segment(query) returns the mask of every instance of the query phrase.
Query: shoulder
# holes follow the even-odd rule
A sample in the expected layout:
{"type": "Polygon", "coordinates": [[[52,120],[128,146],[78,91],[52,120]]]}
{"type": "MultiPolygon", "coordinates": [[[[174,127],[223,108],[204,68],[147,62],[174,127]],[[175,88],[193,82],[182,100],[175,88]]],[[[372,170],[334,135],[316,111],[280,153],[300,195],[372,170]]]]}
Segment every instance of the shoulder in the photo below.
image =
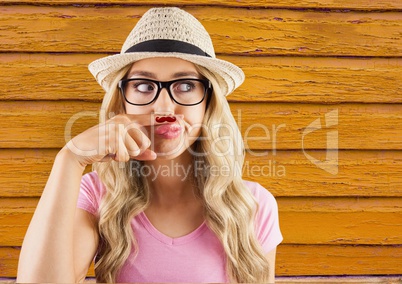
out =
{"type": "Polygon", "coordinates": [[[92,171],[82,176],[81,183],[81,188],[85,189],[83,190],[88,190],[92,191],[96,194],[101,195],[103,195],[105,190],[104,186],[101,181],[96,171],[92,171]]]}
{"type": "Polygon", "coordinates": [[[82,176],[81,184],[82,183],[89,184],[99,186],[100,184],[100,180],[96,171],[92,171],[92,172],[87,173],[82,176]]]}
{"type": "Polygon", "coordinates": [[[274,196],[269,191],[269,190],[259,184],[260,183],[244,180],[243,181],[244,183],[248,189],[249,189],[259,205],[260,206],[265,205],[277,207],[277,203],[274,196]]]}
{"type": "Polygon", "coordinates": [[[99,208],[100,202],[105,192],[105,188],[100,179],[95,171],[83,175],[81,180],[80,191],[78,202],[78,207],[86,210],[93,214],[95,214],[99,208]]]}
{"type": "Polygon", "coordinates": [[[243,181],[247,187],[251,192],[255,199],[258,205],[256,214],[255,219],[255,225],[256,235],[263,249],[264,253],[268,253],[278,245],[283,239],[280,229],[279,225],[279,221],[278,206],[275,197],[265,188],[258,183],[249,181],[243,181]]]}

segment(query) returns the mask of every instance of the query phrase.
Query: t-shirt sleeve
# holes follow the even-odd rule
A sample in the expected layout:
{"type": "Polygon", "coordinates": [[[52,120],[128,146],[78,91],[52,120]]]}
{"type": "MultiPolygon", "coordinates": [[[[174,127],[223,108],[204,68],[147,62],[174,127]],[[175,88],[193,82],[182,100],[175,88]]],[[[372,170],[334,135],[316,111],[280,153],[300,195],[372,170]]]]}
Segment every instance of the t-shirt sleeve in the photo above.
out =
{"type": "Polygon", "coordinates": [[[81,180],[80,189],[79,195],[77,203],[77,207],[86,211],[96,216],[98,212],[99,205],[102,193],[103,193],[103,187],[95,171],[84,175],[81,180]]]}
{"type": "Polygon", "coordinates": [[[261,245],[265,253],[267,253],[275,248],[282,242],[283,238],[280,230],[279,221],[278,206],[276,201],[273,195],[266,189],[259,184],[254,182],[245,182],[251,188],[252,192],[258,203],[258,210],[255,221],[256,231],[257,238],[261,245]]]}

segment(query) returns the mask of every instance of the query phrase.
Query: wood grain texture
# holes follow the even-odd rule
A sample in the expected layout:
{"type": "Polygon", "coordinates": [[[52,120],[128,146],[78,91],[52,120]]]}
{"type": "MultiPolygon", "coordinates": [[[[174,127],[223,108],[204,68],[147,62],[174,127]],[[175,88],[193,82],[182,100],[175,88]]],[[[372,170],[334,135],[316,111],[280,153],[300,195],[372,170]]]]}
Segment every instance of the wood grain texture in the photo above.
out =
{"type": "Polygon", "coordinates": [[[402,220],[402,198],[396,198],[309,198],[304,197],[300,198],[277,198],[278,203],[281,229],[284,239],[284,244],[314,244],[318,245],[327,244],[360,244],[375,245],[379,244],[384,245],[398,245],[402,243],[402,226],[400,226],[400,220],[402,220]]]}
{"type": "MultiPolygon", "coordinates": [[[[0,276],[3,277],[9,277],[16,278],[17,274],[18,260],[20,252],[20,247],[0,247],[0,276]]],[[[94,268],[92,263],[88,272],[88,276],[94,276],[94,268]]]]}
{"type": "MultiPolygon", "coordinates": [[[[402,40],[400,32],[402,24],[402,15],[396,12],[374,13],[338,11],[337,12],[275,9],[234,9],[219,7],[189,7],[185,9],[199,19],[211,35],[217,53],[224,54],[251,55],[297,55],[310,56],[314,55],[327,56],[382,56],[393,57],[402,55],[402,40]]],[[[131,9],[112,6],[90,7],[78,7],[64,6],[60,7],[42,6],[1,6],[0,52],[22,52],[119,52],[126,37],[140,17],[149,7],[135,7],[131,9]]]]}
{"type": "MultiPolygon", "coordinates": [[[[0,149],[0,203],[1,201],[1,197],[18,197],[15,202],[18,202],[19,198],[21,198],[21,207],[29,199],[21,197],[39,197],[41,194],[49,176],[55,157],[58,151],[57,149],[17,149],[13,150],[9,149],[0,149]]],[[[85,173],[91,171],[91,166],[87,166],[85,173]]],[[[32,203],[27,203],[26,206],[30,207],[32,203]]]]}
{"type": "MultiPolygon", "coordinates": [[[[244,178],[258,182],[266,188],[276,196],[377,196],[390,197],[395,196],[402,197],[402,151],[345,151],[338,151],[338,171],[335,175],[326,171],[310,161],[302,151],[268,151],[247,151],[246,161],[243,170],[244,178]]],[[[307,151],[307,153],[319,160],[324,161],[326,157],[325,151],[307,151]]]]}
{"type": "MultiPolygon", "coordinates": [[[[222,59],[232,62],[242,68],[247,76],[243,85],[228,97],[228,101],[249,102],[331,103],[359,102],[366,103],[402,103],[402,58],[375,58],[369,59],[349,58],[281,57],[221,56],[222,59]]],[[[0,100],[82,100],[98,102],[102,100],[104,93],[87,69],[87,65],[94,60],[107,55],[104,54],[25,54],[7,53],[0,55],[0,75],[0,100]]]]}
{"type": "MultiPolygon", "coordinates": [[[[276,104],[262,103],[258,104],[238,103],[231,103],[231,109],[243,135],[246,147],[252,149],[361,149],[402,149],[402,104],[383,105],[379,104],[344,104],[330,105],[308,104],[276,104]],[[338,136],[338,146],[334,141],[326,139],[329,134],[338,136]],[[311,125],[314,121],[319,124],[311,125]]],[[[0,105],[0,148],[61,148],[72,137],[97,123],[100,104],[96,103],[72,101],[67,103],[62,101],[53,102],[23,101],[8,102],[3,100],[0,105]]]]}
{"type": "MultiPolygon", "coordinates": [[[[303,197],[299,198],[277,198],[278,203],[281,229],[284,239],[283,244],[340,245],[348,244],[353,245],[397,245],[402,243],[402,228],[399,223],[402,218],[402,198],[310,198],[303,197]]],[[[36,199],[29,199],[21,206],[22,201],[11,198],[3,198],[0,203],[0,246],[20,246],[30,221],[36,205],[36,199]]]]}
{"type": "MultiPolygon", "coordinates": [[[[344,196],[369,197],[402,197],[402,151],[339,151],[339,169],[336,175],[331,174],[311,163],[301,151],[277,151],[275,155],[271,152],[255,151],[248,152],[243,170],[244,179],[258,182],[277,197],[301,197],[305,196],[320,197],[340,197],[344,196]]],[[[0,149],[0,197],[37,197],[41,195],[51,169],[57,149],[0,149]]],[[[322,151],[313,151],[312,155],[320,159],[324,159],[326,153],[322,151]]],[[[91,170],[89,165],[87,172],[91,170]]]]}
{"type": "Polygon", "coordinates": [[[231,109],[243,135],[246,147],[252,149],[374,149],[401,149],[402,135],[400,130],[402,125],[402,105],[396,104],[389,105],[373,104],[342,104],[332,105],[310,104],[277,104],[261,103],[257,104],[239,103],[231,103],[231,109]],[[338,145],[331,146],[332,138],[327,139],[328,135],[338,136],[338,145]],[[311,125],[315,120],[316,126],[311,125]]]}
{"type": "MultiPolygon", "coordinates": [[[[229,97],[232,112],[239,125],[248,149],[243,174],[245,179],[259,182],[277,197],[281,229],[284,239],[277,252],[276,271],[278,276],[345,275],[371,275],[402,274],[402,130],[402,0],[373,1],[369,0],[248,0],[200,1],[174,0],[167,5],[180,5],[200,20],[211,34],[218,57],[237,64],[245,71],[247,78],[243,85],[229,97]],[[331,166],[336,172],[325,171],[325,158],[331,158],[331,166]]],[[[65,129],[69,119],[77,119],[72,125],[72,137],[98,122],[97,117],[103,92],[87,69],[87,64],[98,58],[119,52],[124,39],[143,13],[152,6],[168,4],[160,1],[84,0],[26,0],[22,1],[2,0],[0,6],[0,277],[15,277],[20,246],[57,152],[65,143],[65,129]]]]}
{"type": "MultiPolygon", "coordinates": [[[[277,250],[276,271],[276,276],[315,275],[365,275],[401,274],[400,264],[402,261],[402,246],[349,246],[321,245],[317,246],[305,245],[280,245],[277,250]]],[[[15,277],[19,251],[19,247],[0,247],[0,274],[4,277],[15,277]]],[[[93,276],[93,270],[89,272],[89,276],[93,276]]]]}
{"type": "Polygon", "coordinates": [[[357,275],[396,274],[401,274],[402,250],[402,246],[398,245],[394,246],[342,246],[320,245],[280,245],[277,250],[276,271],[277,276],[285,275],[289,276],[304,275],[357,275]]]}
{"type": "MultiPolygon", "coordinates": [[[[37,149],[38,150],[33,149],[29,150],[21,149],[12,150],[2,149],[0,157],[0,168],[4,171],[0,171],[0,179],[1,197],[19,197],[15,199],[18,200],[22,197],[39,197],[43,190],[51,170],[57,150],[37,149]]],[[[29,208],[29,203],[25,205],[29,208]]]]}
{"type": "MultiPolygon", "coordinates": [[[[223,1],[213,0],[198,0],[196,1],[191,1],[191,6],[199,5],[218,6],[239,7],[288,8],[292,9],[297,8],[330,9],[347,9],[370,10],[391,10],[402,9],[402,5],[400,1],[396,0],[384,0],[380,2],[367,0],[360,1],[340,0],[335,1],[331,0],[304,0],[300,1],[292,0],[280,0],[276,1],[272,0],[227,0],[223,1]]],[[[161,5],[161,0],[150,0],[144,1],[132,0],[128,1],[116,0],[104,0],[100,1],[96,0],[46,0],[26,0],[22,1],[8,0],[2,0],[1,3],[14,4],[19,4],[24,3],[28,4],[57,5],[80,5],[84,4],[103,5],[122,5],[120,4],[129,5],[161,5]]],[[[174,6],[189,5],[189,0],[174,0],[167,3],[174,6]]]]}
{"type": "Polygon", "coordinates": [[[68,140],[85,130],[93,125],[98,123],[97,113],[99,112],[100,104],[96,103],[67,102],[45,102],[27,101],[25,102],[2,102],[0,108],[3,113],[5,119],[1,125],[2,128],[0,138],[5,144],[0,143],[0,148],[60,148],[64,146],[68,140]],[[65,136],[66,127],[73,132],[68,134],[67,139],[65,136]],[[67,123],[71,118],[71,124],[67,123]]]}
{"type": "MultiPolygon", "coordinates": [[[[337,276],[276,276],[275,283],[287,284],[314,283],[316,284],[329,283],[333,284],[338,283],[355,283],[367,284],[371,283],[382,284],[394,284],[402,282],[402,278],[399,276],[390,275],[390,276],[379,275],[373,276],[356,276],[341,275],[337,276]]],[[[15,284],[15,277],[7,277],[5,278],[0,278],[0,283],[9,284],[15,284]]],[[[94,277],[90,276],[86,278],[85,283],[97,283],[94,277]]]]}
{"type": "Polygon", "coordinates": [[[373,283],[382,284],[380,283],[389,284],[396,284],[402,282],[402,277],[397,275],[374,275],[376,276],[368,275],[356,275],[352,276],[346,275],[339,275],[337,276],[280,276],[275,278],[275,283],[292,284],[308,283],[313,284],[318,284],[329,283],[333,284],[340,283],[345,283],[366,284],[373,283]]]}

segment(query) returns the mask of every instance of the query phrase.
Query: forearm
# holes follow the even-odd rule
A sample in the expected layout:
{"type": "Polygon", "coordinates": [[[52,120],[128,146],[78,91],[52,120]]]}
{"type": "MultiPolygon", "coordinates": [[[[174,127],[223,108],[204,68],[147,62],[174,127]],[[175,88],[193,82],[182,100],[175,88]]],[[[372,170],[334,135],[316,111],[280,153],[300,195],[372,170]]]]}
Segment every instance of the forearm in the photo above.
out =
{"type": "Polygon", "coordinates": [[[47,183],[30,224],[24,240],[20,256],[17,282],[75,282],[73,255],[73,244],[74,218],[79,191],[81,178],[84,168],[69,155],[68,151],[62,150],[57,156],[47,183]]]}
{"type": "Polygon", "coordinates": [[[266,254],[266,256],[268,262],[269,268],[268,283],[275,283],[275,271],[276,253],[276,248],[266,254]]]}

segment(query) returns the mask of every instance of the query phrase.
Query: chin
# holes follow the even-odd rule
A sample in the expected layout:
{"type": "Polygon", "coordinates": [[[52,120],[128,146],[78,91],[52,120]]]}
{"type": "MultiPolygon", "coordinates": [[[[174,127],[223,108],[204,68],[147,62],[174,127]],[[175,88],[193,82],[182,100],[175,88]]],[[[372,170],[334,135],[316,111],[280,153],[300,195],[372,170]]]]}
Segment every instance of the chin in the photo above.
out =
{"type": "MultiPolygon", "coordinates": [[[[170,139],[166,140],[158,141],[160,143],[155,143],[155,145],[152,150],[157,154],[157,159],[169,160],[174,159],[180,156],[184,153],[187,153],[189,149],[191,146],[195,141],[187,141],[183,139],[170,139]]],[[[188,153],[192,153],[191,151],[188,153]]]]}
{"type": "Polygon", "coordinates": [[[158,158],[171,159],[175,158],[181,155],[186,149],[185,144],[179,139],[173,139],[177,141],[173,141],[170,140],[166,141],[162,141],[161,143],[157,143],[153,148],[152,150],[156,153],[158,158]]]}
{"type": "Polygon", "coordinates": [[[179,156],[181,155],[173,155],[162,153],[157,153],[157,157],[156,160],[164,160],[166,161],[173,160],[179,156]]]}

